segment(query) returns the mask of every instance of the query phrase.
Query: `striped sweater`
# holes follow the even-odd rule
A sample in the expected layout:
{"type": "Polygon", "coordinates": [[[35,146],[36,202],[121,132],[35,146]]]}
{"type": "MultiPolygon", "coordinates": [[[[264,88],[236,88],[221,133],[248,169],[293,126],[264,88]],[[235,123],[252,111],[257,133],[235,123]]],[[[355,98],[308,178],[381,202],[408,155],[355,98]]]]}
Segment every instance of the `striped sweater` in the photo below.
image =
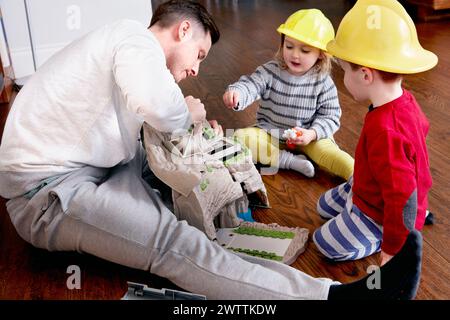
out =
{"type": "Polygon", "coordinates": [[[253,74],[242,76],[239,81],[228,86],[227,91],[234,90],[239,92],[239,104],[236,110],[243,110],[257,99],[261,99],[257,115],[257,126],[281,137],[282,131],[296,126],[308,129],[314,129],[317,134],[317,140],[331,137],[339,129],[341,112],[335,84],[329,75],[319,75],[313,68],[301,76],[292,75],[286,70],[281,70],[277,61],[269,61],[256,69],[253,74]]]}

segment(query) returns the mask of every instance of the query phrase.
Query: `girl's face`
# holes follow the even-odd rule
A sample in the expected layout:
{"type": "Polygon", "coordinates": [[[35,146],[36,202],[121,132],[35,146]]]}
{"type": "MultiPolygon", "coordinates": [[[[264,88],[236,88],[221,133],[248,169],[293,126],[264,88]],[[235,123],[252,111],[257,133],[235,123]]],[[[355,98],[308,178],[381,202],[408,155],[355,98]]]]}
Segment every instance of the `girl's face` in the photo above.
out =
{"type": "Polygon", "coordinates": [[[308,45],[302,42],[287,36],[285,36],[283,47],[283,58],[288,68],[288,72],[294,75],[300,76],[304,74],[308,71],[314,66],[321,55],[321,50],[317,48],[308,45]]]}

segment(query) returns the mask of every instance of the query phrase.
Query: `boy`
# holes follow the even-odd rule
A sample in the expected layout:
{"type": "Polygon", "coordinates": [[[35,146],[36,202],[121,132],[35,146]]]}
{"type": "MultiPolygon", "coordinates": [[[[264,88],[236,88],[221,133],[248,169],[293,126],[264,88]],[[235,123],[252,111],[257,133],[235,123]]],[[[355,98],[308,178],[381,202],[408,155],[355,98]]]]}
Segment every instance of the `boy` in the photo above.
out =
{"type": "Polygon", "coordinates": [[[344,84],[356,101],[371,101],[355,153],[355,166],[353,179],[327,192],[319,199],[318,210],[321,217],[331,219],[315,232],[313,238],[319,250],[327,257],[338,261],[360,259],[381,250],[381,266],[398,253],[410,231],[416,229],[421,230],[424,224],[427,205],[427,194],[432,184],[426,142],[429,123],[412,94],[401,87],[402,74],[411,74],[429,70],[437,64],[437,56],[422,48],[418,41],[414,23],[401,5],[395,0],[359,0],[342,20],[335,39],[328,44],[327,48],[330,53],[339,59],[339,63],[344,71],[344,84]]]}

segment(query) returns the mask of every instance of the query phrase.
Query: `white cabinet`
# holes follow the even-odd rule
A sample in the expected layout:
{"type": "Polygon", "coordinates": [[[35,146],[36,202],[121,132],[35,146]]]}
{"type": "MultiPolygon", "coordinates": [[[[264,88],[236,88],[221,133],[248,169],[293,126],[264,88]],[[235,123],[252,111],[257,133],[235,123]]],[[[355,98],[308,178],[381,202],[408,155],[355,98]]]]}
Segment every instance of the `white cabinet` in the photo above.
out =
{"type": "Polygon", "coordinates": [[[152,16],[151,0],[0,0],[1,9],[3,13],[4,29],[9,46],[12,65],[16,79],[30,75],[52,55],[56,52],[75,39],[96,28],[107,23],[123,18],[134,19],[148,25],[152,16]]]}

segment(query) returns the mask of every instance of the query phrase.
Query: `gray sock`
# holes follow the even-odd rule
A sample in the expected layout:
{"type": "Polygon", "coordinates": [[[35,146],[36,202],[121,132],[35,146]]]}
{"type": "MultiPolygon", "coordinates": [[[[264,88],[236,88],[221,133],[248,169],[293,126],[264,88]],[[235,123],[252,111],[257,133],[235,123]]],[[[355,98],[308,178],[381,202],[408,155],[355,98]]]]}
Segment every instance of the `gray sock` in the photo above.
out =
{"type": "Polygon", "coordinates": [[[294,170],[303,174],[308,177],[313,177],[315,172],[313,164],[307,160],[305,156],[301,155],[295,155],[285,150],[281,150],[279,156],[279,168],[284,169],[289,169],[294,170]]]}

